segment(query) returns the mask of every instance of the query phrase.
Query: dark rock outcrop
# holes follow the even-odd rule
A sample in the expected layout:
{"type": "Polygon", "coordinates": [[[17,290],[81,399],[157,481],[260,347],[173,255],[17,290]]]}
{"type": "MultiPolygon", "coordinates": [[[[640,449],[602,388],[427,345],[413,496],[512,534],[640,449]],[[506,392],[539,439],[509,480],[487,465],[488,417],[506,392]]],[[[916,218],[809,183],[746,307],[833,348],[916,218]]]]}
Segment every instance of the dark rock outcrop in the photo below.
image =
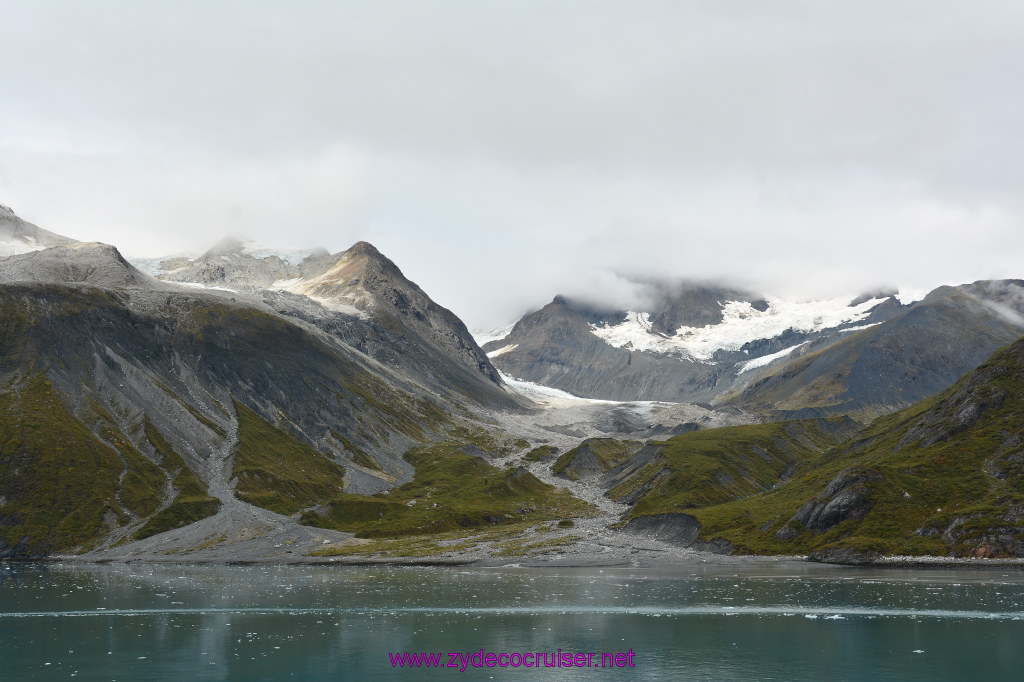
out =
{"type": "Polygon", "coordinates": [[[624,526],[623,532],[631,533],[698,551],[719,554],[732,554],[734,550],[732,543],[722,538],[714,538],[710,540],[704,540],[700,538],[701,523],[694,517],[683,513],[669,513],[663,514],[635,517],[624,526]]]}
{"type": "Polygon", "coordinates": [[[852,469],[844,469],[833,479],[822,493],[815,499],[807,502],[801,506],[792,519],[810,530],[823,531],[845,521],[852,519],[861,519],[872,509],[868,497],[868,483],[882,478],[877,472],[852,469]]]}
{"type": "Polygon", "coordinates": [[[644,536],[684,547],[689,547],[699,540],[701,524],[695,517],[681,512],[634,517],[624,526],[623,531],[644,536]]]}

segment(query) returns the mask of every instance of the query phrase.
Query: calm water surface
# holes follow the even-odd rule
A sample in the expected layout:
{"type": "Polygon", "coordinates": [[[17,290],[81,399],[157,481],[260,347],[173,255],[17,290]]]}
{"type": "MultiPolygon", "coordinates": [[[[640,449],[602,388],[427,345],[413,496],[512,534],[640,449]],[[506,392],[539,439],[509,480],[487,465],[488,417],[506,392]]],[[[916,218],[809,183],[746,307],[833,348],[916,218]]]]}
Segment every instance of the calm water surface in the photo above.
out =
{"type": "Polygon", "coordinates": [[[648,572],[614,569],[520,569],[349,567],[99,566],[0,564],[0,679],[188,680],[507,679],[577,680],[590,679],[772,680],[873,679],[911,680],[1022,679],[1024,668],[1024,574],[1019,572],[870,569],[725,567],[648,572]],[[434,669],[393,669],[388,653],[446,652],[487,652],[634,652],[634,668],[477,667],[434,669]]]}

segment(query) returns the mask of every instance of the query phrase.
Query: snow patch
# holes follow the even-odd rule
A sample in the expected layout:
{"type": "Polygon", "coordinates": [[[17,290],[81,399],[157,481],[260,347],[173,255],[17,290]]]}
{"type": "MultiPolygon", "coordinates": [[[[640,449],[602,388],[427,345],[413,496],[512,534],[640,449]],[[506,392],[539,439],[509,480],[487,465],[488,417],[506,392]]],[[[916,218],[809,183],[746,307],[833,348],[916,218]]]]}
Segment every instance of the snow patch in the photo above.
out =
{"type": "Polygon", "coordinates": [[[677,404],[657,401],[617,401],[587,398],[580,397],[565,391],[512,377],[498,370],[500,377],[508,386],[518,393],[532,400],[543,404],[548,407],[564,407],[574,405],[593,405],[626,406],[638,408],[649,408],[659,406],[672,406],[677,404]]]}
{"type": "Polygon", "coordinates": [[[499,349],[491,352],[487,353],[487,358],[493,358],[516,349],[519,344],[510,344],[499,349]]]}
{"type": "Polygon", "coordinates": [[[29,253],[42,250],[46,247],[37,243],[35,239],[25,239],[14,241],[0,241],[0,257],[4,257],[29,253]]]}
{"type": "Polygon", "coordinates": [[[511,323],[488,331],[471,331],[471,334],[478,345],[482,346],[489,342],[506,338],[511,332],[515,323],[511,323]]]}
{"type": "Polygon", "coordinates": [[[843,333],[863,330],[882,324],[881,322],[876,322],[878,323],[874,323],[863,325],[849,327],[837,330],[839,333],[843,333]]]}
{"type": "Polygon", "coordinates": [[[923,289],[901,289],[895,296],[901,305],[908,305],[912,303],[923,299],[927,295],[928,291],[923,289]]]}
{"type": "Polygon", "coordinates": [[[686,357],[698,362],[711,364],[714,353],[720,350],[739,351],[744,344],[756,340],[773,338],[791,329],[796,332],[808,333],[836,327],[865,318],[874,307],[886,300],[882,298],[871,299],[855,306],[848,305],[849,297],[811,301],[790,301],[768,297],[768,308],[764,311],[757,310],[747,301],[728,301],[723,306],[723,320],[719,323],[698,328],[682,326],[670,337],[652,330],[649,313],[629,312],[625,321],[617,325],[591,325],[592,332],[613,347],[622,347],[632,343],[632,349],[686,357]]]}
{"type": "Polygon", "coordinates": [[[802,346],[810,342],[807,341],[771,354],[760,357],[740,364],[737,374],[741,374],[749,370],[765,366],[776,360],[786,356],[802,346]]]}
{"type": "Polygon", "coordinates": [[[215,286],[210,286],[205,284],[194,282],[172,282],[172,283],[190,288],[197,289],[223,291],[233,293],[238,293],[237,289],[215,286]]]}
{"type": "Polygon", "coordinates": [[[310,294],[301,294],[312,300],[329,310],[362,319],[370,319],[370,314],[354,306],[337,301],[333,299],[309,295],[310,294]]]}
{"type": "Polygon", "coordinates": [[[258,242],[249,240],[243,240],[242,247],[242,253],[249,255],[257,259],[262,259],[273,256],[296,266],[313,253],[314,249],[276,249],[258,242]]]}
{"type": "Polygon", "coordinates": [[[304,281],[300,276],[295,278],[287,279],[280,279],[273,282],[268,288],[269,290],[280,291],[289,291],[294,287],[304,281]]]}
{"type": "Polygon", "coordinates": [[[583,398],[561,390],[512,377],[498,370],[502,380],[511,388],[522,395],[538,402],[548,403],[552,401],[595,404],[620,404],[616,401],[583,398]]]}

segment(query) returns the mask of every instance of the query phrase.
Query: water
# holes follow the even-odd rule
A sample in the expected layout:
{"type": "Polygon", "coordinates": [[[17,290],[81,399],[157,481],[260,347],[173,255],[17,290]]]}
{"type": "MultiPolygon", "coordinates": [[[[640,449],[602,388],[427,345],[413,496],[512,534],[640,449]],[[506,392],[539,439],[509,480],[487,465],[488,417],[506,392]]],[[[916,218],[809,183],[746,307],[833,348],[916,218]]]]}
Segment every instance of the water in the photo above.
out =
{"type": "Polygon", "coordinates": [[[1000,571],[841,569],[833,567],[744,568],[726,567],[650,572],[610,569],[519,569],[355,567],[96,566],[0,564],[0,675],[3,679],[188,680],[498,679],[765,680],[878,679],[905,680],[1020,679],[1024,660],[1024,573],[1000,571]],[[634,667],[607,669],[466,666],[439,670],[392,668],[388,652],[445,652],[468,654],[487,652],[633,652],[634,667]]]}

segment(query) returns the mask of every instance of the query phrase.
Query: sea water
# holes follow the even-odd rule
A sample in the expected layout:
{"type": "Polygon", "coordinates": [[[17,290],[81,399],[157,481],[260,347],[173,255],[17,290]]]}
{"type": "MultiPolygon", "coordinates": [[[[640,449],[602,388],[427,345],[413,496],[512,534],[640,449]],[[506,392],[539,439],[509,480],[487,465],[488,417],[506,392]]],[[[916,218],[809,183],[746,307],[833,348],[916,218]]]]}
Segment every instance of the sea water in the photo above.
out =
{"type": "Polygon", "coordinates": [[[537,679],[682,680],[1019,680],[1024,671],[1024,573],[1007,570],[950,570],[718,566],[652,570],[622,569],[288,566],[98,565],[0,563],[0,679],[173,680],[537,679]]]}

